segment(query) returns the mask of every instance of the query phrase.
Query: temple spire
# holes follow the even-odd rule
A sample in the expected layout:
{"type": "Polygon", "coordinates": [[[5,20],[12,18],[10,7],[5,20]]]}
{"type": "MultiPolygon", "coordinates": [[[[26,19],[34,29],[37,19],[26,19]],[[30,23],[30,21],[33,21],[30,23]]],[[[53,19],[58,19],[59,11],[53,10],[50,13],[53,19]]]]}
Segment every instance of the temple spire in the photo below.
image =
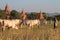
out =
{"type": "Polygon", "coordinates": [[[6,14],[10,14],[10,10],[8,4],[6,4],[5,9],[6,14]]]}
{"type": "Polygon", "coordinates": [[[41,10],[40,13],[40,20],[43,20],[44,18],[44,17],[41,10]]]}
{"type": "Polygon", "coordinates": [[[5,11],[7,15],[6,14],[6,19],[11,19],[10,10],[8,4],[6,4],[5,9],[5,11]]]}

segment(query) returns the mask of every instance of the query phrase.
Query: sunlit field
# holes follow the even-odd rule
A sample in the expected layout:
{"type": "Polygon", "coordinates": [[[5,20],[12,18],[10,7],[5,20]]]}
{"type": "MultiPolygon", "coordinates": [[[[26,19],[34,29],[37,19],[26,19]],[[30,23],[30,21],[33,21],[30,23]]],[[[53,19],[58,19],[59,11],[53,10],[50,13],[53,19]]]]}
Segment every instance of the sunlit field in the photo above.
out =
{"type": "Polygon", "coordinates": [[[53,24],[54,23],[50,24],[49,21],[47,25],[43,25],[37,26],[36,25],[32,27],[34,28],[30,28],[27,26],[23,26],[23,28],[18,27],[20,28],[18,30],[14,29],[10,28],[12,29],[7,29],[4,31],[3,32],[0,26],[0,40],[60,40],[60,20],[58,23],[58,27],[57,25],[56,29],[54,29],[53,24]]]}

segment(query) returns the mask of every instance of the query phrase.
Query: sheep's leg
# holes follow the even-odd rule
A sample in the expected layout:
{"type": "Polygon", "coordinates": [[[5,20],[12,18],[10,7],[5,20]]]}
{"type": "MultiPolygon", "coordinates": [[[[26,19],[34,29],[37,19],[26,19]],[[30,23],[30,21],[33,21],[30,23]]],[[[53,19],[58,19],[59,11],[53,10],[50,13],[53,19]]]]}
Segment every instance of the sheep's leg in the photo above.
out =
{"type": "Polygon", "coordinates": [[[16,27],[15,25],[15,29],[18,29],[17,25],[16,27]]]}
{"type": "Polygon", "coordinates": [[[2,31],[6,30],[5,29],[5,26],[2,26],[2,31]]]}
{"type": "Polygon", "coordinates": [[[33,27],[33,25],[31,24],[29,24],[29,29],[32,29],[33,27]]]}

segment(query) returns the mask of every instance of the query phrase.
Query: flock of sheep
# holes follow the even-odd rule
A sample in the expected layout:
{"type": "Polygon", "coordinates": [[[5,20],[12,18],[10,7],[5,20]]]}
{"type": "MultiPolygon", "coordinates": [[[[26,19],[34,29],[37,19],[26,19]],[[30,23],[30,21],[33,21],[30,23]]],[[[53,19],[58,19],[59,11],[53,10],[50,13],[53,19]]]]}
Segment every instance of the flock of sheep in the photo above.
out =
{"type": "MultiPolygon", "coordinates": [[[[19,29],[20,26],[22,29],[23,25],[21,24],[22,20],[18,19],[7,20],[5,19],[0,19],[0,25],[4,31],[6,28],[6,27],[10,28],[19,29]]],[[[30,26],[28,27],[33,27],[34,25],[38,25],[36,26],[40,25],[40,20],[38,19],[34,19],[36,20],[26,20],[26,25],[30,26]]],[[[45,19],[44,23],[47,24],[47,21],[45,19]]]]}
{"type": "MultiPolygon", "coordinates": [[[[0,25],[4,31],[6,28],[6,27],[10,28],[19,29],[20,26],[22,29],[23,25],[21,24],[22,20],[18,19],[6,20],[8,19],[0,19],[0,25]]],[[[28,28],[34,27],[34,25],[40,26],[41,22],[39,19],[34,19],[36,20],[26,20],[26,25],[30,27],[28,28]]],[[[43,24],[47,24],[47,21],[46,20],[42,21],[45,23],[43,24]]],[[[57,27],[57,23],[56,21],[56,25],[57,27]]],[[[52,22],[51,21],[51,23],[52,23],[52,22]]]]}

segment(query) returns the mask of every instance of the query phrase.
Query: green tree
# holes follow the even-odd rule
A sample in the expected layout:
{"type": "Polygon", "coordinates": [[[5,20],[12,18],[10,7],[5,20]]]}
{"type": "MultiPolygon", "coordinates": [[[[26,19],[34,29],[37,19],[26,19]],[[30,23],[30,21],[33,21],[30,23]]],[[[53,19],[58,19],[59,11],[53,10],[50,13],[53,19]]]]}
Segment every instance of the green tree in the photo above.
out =
{"type": "Polygon", "coordinates": [[[20,17],[20,13],[15,10],[12,10],[11,13],[11,17],[14,19],[19,19],[20,17]]]}

